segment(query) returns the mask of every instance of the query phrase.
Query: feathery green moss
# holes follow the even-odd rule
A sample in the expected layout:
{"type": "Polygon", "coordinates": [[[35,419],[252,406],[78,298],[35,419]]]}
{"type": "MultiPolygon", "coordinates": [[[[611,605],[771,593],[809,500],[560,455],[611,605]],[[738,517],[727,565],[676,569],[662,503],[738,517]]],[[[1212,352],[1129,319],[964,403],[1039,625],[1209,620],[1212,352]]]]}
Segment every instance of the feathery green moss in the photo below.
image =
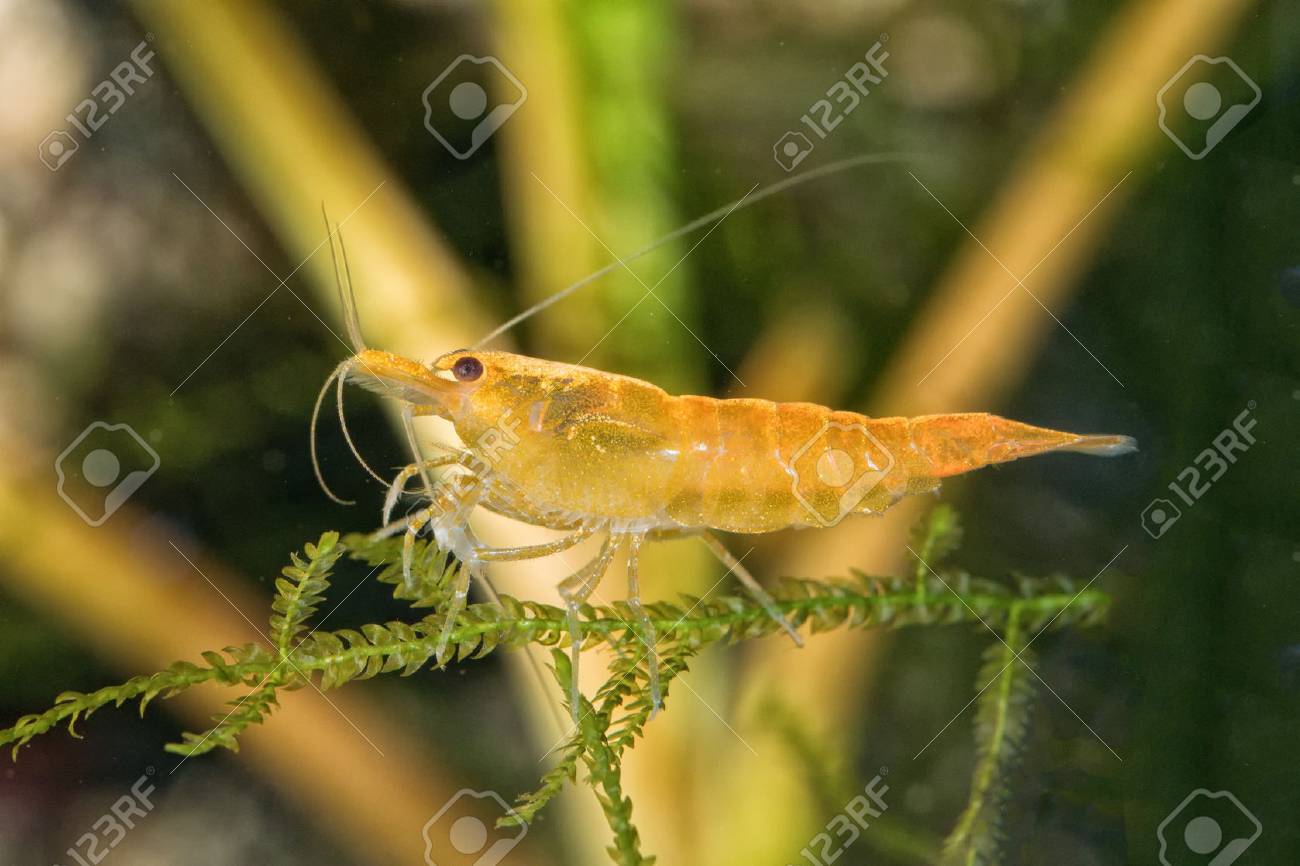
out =
{"type": "MultiPolygon", "coordinates": [[[[187,733],[168,750],[190,757],[219,747],[234,750],[245,728],[266,721],[278,704],[279,691],[304,687],[337,688],[352,680],[399,672],[405,676],[438,662],[434,659],[460,565],[447,553],[422,540],[415,545],[411,586],[402,574],[400,540],[330,533],[295,556],[276,582],[269,645],[253,644],[202,653],[202,662],[179,661],[162,671],[89,693],[64,692],[47,711],[22,717],[0,733],[0,746],[11,745],[15,753],[33,738],[63,724],[75,735],[77,723],[103,707],[138,701],[141,714],[155,697],[168,698],[206,682],[249,689],[204,733],[187,733]],[[419,619],[328,630],[309,625],[330,587],[329,577],[343,555],[373,566],[375,579],[393,586],[394,597],[431,612],[419,619]]],[[[1001,582],[979,579],[959,570],[933,571],[956,546],[961,530],[950,508],[936,509],[917,537],[915,573],[905,578],[873,578],[859,573],[831,580],[781,579],[772,591],[777,610],[789,621],[817,633],[839,628],[895,628],[980,622],[1002,635],[987,655],[977,723],[978,758],[969,802],[945,847],[945,863],[994,863],[1000,846],[1001,815],[1007,800],[1007,778],[1025,738],[1032,695],[1024,662],[1027,644],[1040,630],[1092,625],[1106,615],[1109,597],[1062,577],[1001,582]]],[[[590,700],[581,697],[578,721],[558,751],[559,759],[535,791],[522,795],[505,823],[529,823],[582,769],[614,832],[610,854],[618,864],[647,864],[621,783],[620,762],[654,716],[646,649],[630,608],[623,602],[581,609],[585,646],[606,645],[614,654],[609,679],[590,700]]],[[[762,638],[782,630],[761,605],[745,594],[646,604],[657,637],[658,675],[664,700],[692,657],[708,645],[762,638]]],[[[465,661],[532,644],[558,648],[570,641],[565,612],[556,606],[502,596],[497,603],[471,604],[461,610],[451,628],[449,661],[465,661]]],[[[566,700],[571,673],[567,654],[553,649],[555,674],[566,700]]]]}

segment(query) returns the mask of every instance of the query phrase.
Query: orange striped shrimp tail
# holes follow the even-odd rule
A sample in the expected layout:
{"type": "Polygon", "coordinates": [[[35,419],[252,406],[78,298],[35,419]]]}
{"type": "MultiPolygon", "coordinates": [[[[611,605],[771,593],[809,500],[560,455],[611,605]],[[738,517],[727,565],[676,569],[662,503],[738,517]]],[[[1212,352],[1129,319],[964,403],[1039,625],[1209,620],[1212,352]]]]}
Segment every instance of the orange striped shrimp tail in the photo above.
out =
{"type": "Polygon", "coordinates": [[[1056,451],[1067,451],[1107,457],[1125,454],[1137,450],[1136,442],[1129,436],[1079,434],[1037,427],[986,413],[965,413],[925,416],[910,419],[909,425],[911,459],[916,462],[911,468],[911,474],[936,478],[948,477],[990,465],[1056,451]]]}

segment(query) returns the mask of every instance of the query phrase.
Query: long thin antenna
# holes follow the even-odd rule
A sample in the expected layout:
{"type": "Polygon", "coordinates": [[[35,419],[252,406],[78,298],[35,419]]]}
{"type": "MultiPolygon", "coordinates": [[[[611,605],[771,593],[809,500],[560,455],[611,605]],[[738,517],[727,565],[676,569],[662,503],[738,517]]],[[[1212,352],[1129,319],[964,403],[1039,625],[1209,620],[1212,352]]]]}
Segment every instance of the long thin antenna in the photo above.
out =
{"type": "Polygon", "coordinates": [[[341,232],[341,226],[331,227],[323,201],[321,207],[330,246],[331,258],[336,280],[336,288],[344,322],[354,353],[360,353],[367,348],[360,329],[358,309],[345,246],[341,232]],[[336,234],[343,258],[343,270],[340,272],[339,259],[335,244],[336,234]]]}
{"type": "MultiPolygon", "coordinates": [[[[323,201],[321,209],[329,243],[336,284],[336,289],[343,317],[353,350],[358,354],[364,352],[366,347],[361,333],[356,301],[340,226],[331,226],[323,201]],[[335,246],[336,235],[343,254],[344,270],[340,270],[339,259],[335,246]],[[346,293],[344,277],[346,272],[346,293]]],[[[316,434],[319,411],[330,382],[337,378],[337,413],[343,436],[351,453],[367,473],[382,484],[389,483],[373,469],[362,456],[350,434],[344,412],[343,391],[347,373],[356,358],[351,358],[340,364],[326,382],[314,407],[311,426],[311,448],[313,467],[321,487],[331,499],[340,504],[355,504],[350,500],[345,500],[334,494],[323,479],[317,455],[316,434]]]]}
{"type": "Polygon", "coordinates": [[[367,347],[360,326],[359,311],[350,269],[350,264],[344,239],[339,226],[336,230],[343,259],[347,290],[346,325],[350,339],[353,344],[354,351],[361,352],[367,347]]]}
{"type": "Polygon", "coordinates": [[[347,374],[346,369],[339,377],[337,381],[337,412],[341,430],[347,446],[354,457],[367,473],[381,484],[386,485],[390,482],[375,471],[363,457],[351,436],[346,421],[344,410],[344,387],[347,374]]]}
{"type": "Polygon", "coordinates": [[[310,455],[314,473],[319,485],[329,498],[336,503],[344,505],[353,505],[356,501],[343,499],[333,492],[324,479],[319,459],[317,444],[317,434],[319,415],[325,398],[331,385],[335,379],[342,376],[353,361],[349,358],[338,365],[325,381],[315,402],[311,416],[309,441],[310,445],[310,455]]]}
{"type": "Polygon", "coordinates": [[[577,290],[675,240],[711,224],[739,207],[747,207],[789,188],[829,175],[864,165],[913,161],[919,158],[918,154],[896,153],[868,154],[841,160],[794,175],[769,185],[758,191],[729,203],[693,220],[632,253],[605,266],[572,284],[551,294],[495,329],[477,342],[474,347],[479,348],[539,312],[567,297],[577,290]]]}

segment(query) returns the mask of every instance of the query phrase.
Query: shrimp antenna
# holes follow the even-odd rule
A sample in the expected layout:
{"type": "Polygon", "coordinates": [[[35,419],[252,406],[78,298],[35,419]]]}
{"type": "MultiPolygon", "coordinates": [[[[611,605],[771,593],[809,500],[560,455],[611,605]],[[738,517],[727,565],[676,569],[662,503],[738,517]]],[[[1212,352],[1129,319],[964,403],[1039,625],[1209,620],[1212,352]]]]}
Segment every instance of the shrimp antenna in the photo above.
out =
{"type": "Polygon", "coordinates": [[[353,456],[368,474],[382,485],[388,486],[389,482],[375,471],[364,459],[350,434],[346,421],[344,411],[344,388],[346,376],[346,372],[339,376],[337,382],[337,412],[342,432],[346,443],[353,456]]]}
{"type": "Polygon", "coordinates": [[[324,479],[319,460],[317,445],[317,432],[319,415],[325,397],[331,385],[336,378],[341,382],[344,375],[354,360],[349,358],[338,365],[325,381],[318,395],[313,408],[310,424],[310,455],[314,473],[320,487],[331,500],[341,505],[354,505],[356,501],[344,499],[335,494],[324,479]]]}
{"type": "MultiPolygon", "coordinates": [[[[361,333],[356,301],[345,247],[340,226],[331,227],[323,201],[322,214],[327,232],[339,301],[349,338],[355,353],[360,354],[366,347],[361,333]],[[341,271],[334,241],[336,234],[343,258],[343,268],[341,271]]],[[[344,439],[352,455],[368,474],[382,484],[389,483],[370,466],[361,454],[350,433],[344,411],[344,386],[347,372],[356,360],[356,355],[339,365],[324,384],[314,407],[311,426],[311,450],[314,470],[321,487],[332,500],[341,504],[352,505],[353,501],[342,499],[333,493],[323,480],[317,457],[316,434],[318,415],[326,392],[331,382],[337,380],[337,412],[344,439]]]]}
{"type": "Polygon", "coordinates": [[[331,229],[324,202],[322,202],[322,213],[330,245],[331,258],[335,274],[337,291],[344,322],[353,351],[358,354],[367,348],[361,332],[357,304],[344,241],[341,231],[341,225],[331,229]],[[335,235],[338,235],[338,245],[342,252],[343,264],[343,272],[340,271],[339,260],[334,241],[335,235]]]}
{"type": "Polygon", "coordinates": [[[733,201],[695,219],[630,254],[607,265],[543,299],[498,327],[477,342],[474,348],[479,348],[529,318],[565,298],[579,289],[677,239],[719,221],[736,210],[753,205],[762,200],[792,187],[826,176],[864,165],[914,161],[920,154],[892,153],[866,154],[837,161],[783,179],[733,201]]]}

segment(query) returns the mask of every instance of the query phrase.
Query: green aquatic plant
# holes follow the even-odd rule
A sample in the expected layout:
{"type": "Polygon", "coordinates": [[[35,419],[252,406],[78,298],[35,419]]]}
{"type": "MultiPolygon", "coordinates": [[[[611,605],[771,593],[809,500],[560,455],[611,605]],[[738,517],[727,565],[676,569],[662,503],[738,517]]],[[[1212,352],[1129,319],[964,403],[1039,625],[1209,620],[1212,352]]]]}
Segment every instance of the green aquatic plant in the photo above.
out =
{"type": "MultiPolygon", "coordinates": [[[[106,706],[138,701],[141,714],[155,697],[169,698],[205,682],[249,689],[207,732],[186,734],[166,749],[189,758],[221,747],[237,751],[241,732],[273,715],[280,691],[314,685],[322,690],[396,671],[405,676],[438,663],[435,657],[460,566],[453,557],[428,542],[417,542],[410,584],[403,577],[401,541],[327,532],[297,555],[276,581],[268,645],[253,643],[202,653],[202,662],[178,661],[166,669],[89,693],[63,692],[46,711],[22,717],[0,733],[0,746],[12,745],[14,754],[34,737],[63,725],[75,735],[77,722],[106,706]],[[378,580],[392,586],[395,598],[433,612],[413,621],[392,621],[330,631],[309,626],[329,590],[331,573],[344,556],[373,566],[378,580]]],[[[786,619],[815,633],[841,628],[892,628],[982,623],[998,633],[981,674],[976,733],[978,754],[969,802],[944,847],[945,863],[996,863],[1008,782],[1028,726],[1032,692],[1022,661],[1029,641],[1042,630],[1095,624],[1107,613],[1109,596],[1065,578],[1021,579],[1013,584],[979,579],[959,570],[935,571],[960,541],[960,528],[953,511],[937,507],[911,549],[917,566],[911,576],[879,579],[861,574],[834,580],[781,579],[772,589],[776,607],[786,619]]],[[[581,778],[594,790],[613,834],[610,856],[622,866],[647,863],[621,781],[621,760],[654,716],[646,648],[629,605],[620,603],[582,607],[585,646],[603,645],[614,654],[608,681],[589,699],[580,695],[576,724],[558,750],[558,760],[535,791],[522,795],[503,824],[529,823],[568,784],[581,778]]],[[[695,654],[710,645],[766,637],[782,628],[761,605],[745,594],[646,604],[658,641],[660,687],[664,696],[695,654]]],[[[501,595],[499,601],[464,606],[451,626],[447,664],[482,658],[489,653],[537,644],[552,648],[553,668],[563,700],[568,701],[572,671],[563,647],[571,635],[563,608],[501,595]]]]}

